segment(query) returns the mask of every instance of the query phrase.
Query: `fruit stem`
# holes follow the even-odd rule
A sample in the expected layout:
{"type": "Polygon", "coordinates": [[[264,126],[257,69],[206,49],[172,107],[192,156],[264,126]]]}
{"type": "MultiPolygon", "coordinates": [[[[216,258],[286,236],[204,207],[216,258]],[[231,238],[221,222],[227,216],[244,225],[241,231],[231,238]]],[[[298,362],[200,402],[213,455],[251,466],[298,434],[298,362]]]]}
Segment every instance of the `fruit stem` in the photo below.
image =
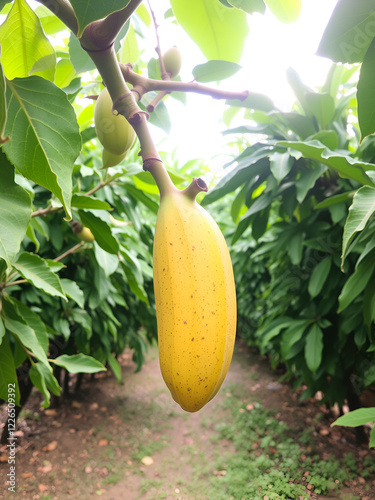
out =
{"type": "Polygon", "coordinates": [[[183,194],[187,197],[193,201],[194,201],[197,195],[201,192],[207,192],[208,188],[204,180],[200,178],[193,178],[193,180],[187,188],[182,191],[183,194]]]}

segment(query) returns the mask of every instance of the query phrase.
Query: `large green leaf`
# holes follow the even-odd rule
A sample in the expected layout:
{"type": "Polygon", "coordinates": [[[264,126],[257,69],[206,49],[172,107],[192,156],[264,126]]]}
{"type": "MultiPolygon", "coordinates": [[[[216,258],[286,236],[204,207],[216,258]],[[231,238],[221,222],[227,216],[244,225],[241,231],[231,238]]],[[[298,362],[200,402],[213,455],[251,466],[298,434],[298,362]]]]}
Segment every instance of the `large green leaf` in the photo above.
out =
{"type": "Polygon", "coordinates": [[[257,198],[255,200],[239,222],[236,229],[231,242],[233,245],[237,241],[250,224],[252,219],[253,215],[258,213],[266,208],[271,204],[272,200],[272,195],[271,191],[266,193],[262,194],[257,198]]]}
{"type": "Polygon", "coordinates": [[[278,183],[286,177],[292,168],[294,160],[288,153],[279,153],[277,152],[270,155],[270,168],[271,172],[278,183]]]}
{"type": "MultiPolygon", "coordinates": [[[[4,136],[5,127],[7,119],[7,115],[6,94],[6,83],[3,70],[2,64],[0,62],[0,144],[6,141],[6,139],[4,136]]],[[[1,45],[0,47],[0,56],[1,54],[1,45]]]]}
{"type": "Polygon", "coordinates": [[[322,360],[323,342],[323,333],[320,327],[315,323],[310,327],[310,328],[307,334],[305,344],[305,357],[306,363],[308,367],[312,372],[316,372],[320,365],[322,360]]]}
{"type": "Polygon", "coordinates": [[[281,22],[286,23],[291,23],[296,21],[299,17],[301,9],[301,0],[264,0],[267,6],[271,11],[281,22]]]}
{"type": "Polygon", "coordinates": [[[319,294],[323,287],[330,271],[332,262],[332,257],[328,256],[318,263],[315,267],[313,271],[310,276],[308,287],[309,294],[313,298],[319,294]]]}
{"type": "Polygon", "coordinates": [[[375,170],[374,164],[359,161],[352,158],[348,155],[347,156],[331,151],[318,141],[316,140],[302,142],[298,141],[283,141],[276,143],[279,145],[291,148],[300,152],[306,158],[310,158],[322,163],[332,168],[338,172],[341,177],[355,180],[363,184],[371,186],[375,185],[371,179],[366,173],[367,170],[375,170]]]}
{"type": "Polygon", "coordinates": [[[47,408],[50,404],[50,394],[49,390],[58,397],[61,392],[61,388],[59,385],[57,380],[52,373],[48,370],[44,364],[40,363],[36,363],[30,368],[29,375],[30,379],[33,384],[45,397],[41,407],[47,408]]]}
{"type": "Polygon", "coordinates": [[[375,210],[375,188],[364,186],[358,190],[354,196],[352,204],[349,209],[349,213],[345,224],[342,245],[342,266],[346,256],[349,245],[356,233],[363,230],[375,210]]]}
{"type": "Polygon", "coordinates": [[[84,195],[78,194],[74,194],[72,197],[71,205],[76,208],[83,209],[90,209],[109,210],[112,208],[106,201],[96,198],[84,195]]]}
{"type": "Polygon", "coordinates": [[[9,79],[29,77],[32,74],[38,75],[49,80],[53,80],[56,66],[56,57],[54,49],[46,37],[43,31],[38,17],[24,0],[15,0],[14,4],[5,21],[0,27],[0,43],[3,49],[1,58],[5,76],[9,79]]]}
{"type": "Polygon", "coordinates": [[[375,132],[375,95],[373,85],[375,77],[375,38],[366,53],[361,66],[360,75],[357,87],[358,115],[358,122],[361,133],[361,141],[367,136],[375,132]]]}
{"type": "Polygon", "coordinates": [[[266,7],[263,0],[228,0],[228,3],[234,7],[240,9],[249,14],[251,14],[255,12],[258,12],[263,14],[265,11],[266,7]]]}
{"type": "Polygon", "coordinates": [[[46,293],[53,296],[58,296],[67,299],[63,291],[58,275],[52,272],[45,260],[39,256],[31,253],[23,252],[19,256],[16,262],[13,263],[13,267],[27,280],[31,282],[35,286],[41,289],[46,293]]]}
{"type": "Polygon", "coordinates": [[[15,391],[11,393],[15,398],[15,404],[19,405],[19,391],[16,370],[15,368],[13,354],[10,348],[9,343],[7,338],[5,337],[0,345],[0,399],[7,401],[10,393],[9,388],[11,387],[15,391]]]}
{"type": "Polygon", "coordinates": [[[268,166],[268,155],[275,150],[271,147],[265,146],[259,149],[249,148],[245,151],[246,154],[236,159],[237,165],[219,181],[215,188],[213,189],[203,198],[202,203],[203,206],[207,205],[217,200],[236,189],[244,183],[249,181],[261,173],[268,166]]]}
{"type": "Polygon", "coordinates": [[[18,300],[13,297],[9,297],[9,302],[13,305],[17,312],[24,322],[34,330],[36,336],[39,343],[47,356],[49,345],[49,340],[47,331],[46,326],[38,314],[30,309],[27,305],[18,300]]]}
{"type": "Polygon", "coordinates": [[[309,166],[309,168],[302,170],[297,180],[295,181],[297,196],[296,196],[299,203],[303,202],[309,190],[313,188],[317,180],[323,173],[328,168],[322,164],[318,164],[314,164],[309,166]]]}
{"type": "Polygon", "coordinates": [[[322,130],[326,129],[329,122],[333,119],[335,111],[335,102],[333,97],[328,94],[322,93],[311,92],[305,94],[305,98],[308,105],[311,111],[315,117],[322,130]]]}
{"type": "Polygon", "coordinates": [[[273,101],[267,96],[261,93],[249,92],[245,100],[234,99],[230,99],[226,100],[226,104],[236,107],[241,107],[269,112],[275,109],[273,101]]]}
{"type": "Polygon", "coordinates": [[[375,408],[373,407],[371,408],[360,408],[352,411],[338,418],[332,425],[338,425],[351,427],[355,427],[370,423],[375,421],[375,408]]]}
{"type": "Polygon", "coordinates": [[[31,199],[26,190],[14,182],[14,168],[9,162],[3,153],[0,150],[0,167],[1,171],[0,194],[0,256],[10,265],[20,248],[21,243],[26,233],[32,213],[32,206],[31,199]]]}
{"type": "Polygon", "coordinates": [[[90,212],[86,211],[80,211],[79,213],[82,224],[90,229],[94,236],[95,240],[102,249],[109,253],[114,254],[118,252],[119,248],[119,244],[117,239],[112,233],[110,226],[103,220],[97,216],[90,212]]]}
{"type": "Polygon", "coordinates": [[[64,278],[63,277],[60,281],[63,290],[66,296],[67,296],[73,300],[83,309],[84,307],[84,296],[83,292],[75,281],[64,278]]]}
{"type": "Polygon", "coordinates": [[[200,64],[194,67],[192,71],[195,81],[204,83],[223,80],[232,76],[240,70],[241,66],[235,63],[227,61],[217,60],[211,60],[203,64],[200,64]]]}
{"type": "Polygon", "coordinates": [[[48,189],[61,201],[69,218],[71,218],[72,172],[74,163],[80,152],[81,146],[81,140],[75,113],[64,92],[57,88],[53,83],[36,76],[22,79],[16,79],[7,83],[8,117],[5,132],[12,137],[3,147],[8,158],[25,177],[48,189]]]}
{"type": "Polygon", "coordinates": [[[39,341],[35,331],[32,327],[28,325],[18,313],[14,305],[11,302],[3,300],[3,317],[5,328],[14,335],[15,335],[21,344],[34,354],[33,355],[50,369],[51,369],[45,352],[43,347],[39,341]]]}
{"type": "Polygon", "coordinates": [[[68,355],[64,354],[50,361],[55,365],[60,366],[64,368],[71,373],[94,373],[107,370],[99,361],[92,357],[82,354],[68,355]]]}
{"type": "Polygon", "coordinates": [[[82,35],[83,31],[87,25],[94,21],[104,18],[110,14],[110,13],[118,11],[125,7],[129,2],[129,0],[112,0],[103,2],[102,0],[87,0],[83,2],[80,0],[69,0],[73,8],[78,21],[79,30],[78,31],[78,38],[82,35]]]}
{"type": "Polygon", "coordinates": [[[187,3],[186,0],[171,0],[172,7],[177,20],[182,27],[199,47],[208,60],[222,60],[238,63],[241,57],[245,40],[248,33],[248,25],[245,13],[237,9],[228,9],[216,0],[191,0],[187,3]]]}
{"type": "Polygon", "coordinates": [[[339,296],[339,306],[338,311],[339,313],[346,309],[365,288],[371,277],[373,276],[375,269],[374,251],[372,251],[363,259],[360,262],[353,273],[346,282],[339,296]]]}
{"type": "Polygon", "coordinates": [[[359,2],[353,2],[353,0],[339,0],[334,10],[320,42],[317,53],[321,56],[328,57],[336,62],[351,63],[361,62],[374,36],[375,9],[373,0],[362,0],[359,2]]]}
{"type": "Polygon", "coordinates": [[[35,10],[35,12],[38,16],[44,32],[48,35],[51,35],[63,31],[67,29],[66,25],[49,9],[43,5],[39,5],[35,10]]]}
{"type": "Polygon", "coordinates": [[[129,252],[125,249],[123,247],[121,252],[124,257],[121,261],[121,265],[123,269],[128,283],[130,288],[135,295],[142,301],[149,305],[148,297],[143,285],[143,277],[142,270],[139,263],[135,257],[129,252]]]}

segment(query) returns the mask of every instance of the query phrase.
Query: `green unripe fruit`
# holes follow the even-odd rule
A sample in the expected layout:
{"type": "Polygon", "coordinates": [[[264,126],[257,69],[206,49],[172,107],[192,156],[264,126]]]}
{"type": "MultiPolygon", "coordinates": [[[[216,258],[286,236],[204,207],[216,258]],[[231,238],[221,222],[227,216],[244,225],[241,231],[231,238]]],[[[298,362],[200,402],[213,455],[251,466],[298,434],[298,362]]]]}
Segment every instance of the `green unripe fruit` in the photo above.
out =
{"type": "Polygon", "coordinates": [[[175,78],[179,73],[181,68],[182,62],[181,54],[177,47],[173,46],[165,52],[163,56],[163,60],[165,69],[168,74],[169,72],[170,78],[175,78]]]}
{"type": "Polygon", "coordinates": [[[122,115],[114,115],[112,112],[112,107],[113,103],[108,91],[105,87],[99,95],[95,105],[94,114],[94,122],[97,135],[100,142],[107,151],[117,156],[124,154],[132,145],[136,136],[134,129],[122,115]]]}
{"type": "Polygon", "coordinates": [[[102,154],[102,168],[105,169],[116,166],[127,156],[129,150],[127,150],[121,155],[115,155],[104,148],[103,147],[102,154]]]}

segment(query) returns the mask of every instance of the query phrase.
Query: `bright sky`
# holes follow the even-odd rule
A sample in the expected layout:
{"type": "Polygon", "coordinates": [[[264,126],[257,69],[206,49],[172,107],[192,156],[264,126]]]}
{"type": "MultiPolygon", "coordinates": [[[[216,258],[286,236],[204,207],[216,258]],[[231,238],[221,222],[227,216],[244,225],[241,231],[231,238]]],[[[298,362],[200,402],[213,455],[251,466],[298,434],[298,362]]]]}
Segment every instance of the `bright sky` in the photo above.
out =
{"type": "MultiPolygon", "coordinates": [[[[337,0],[302,0],[302,11],[299,19],[296,23],[287,25],[281,23],[268,10],[265,15],[256,14],[248,17],[249,29],[250,33],[240,63],[244,68],[231,78],[222,82],[222,88],[241,91],[247,89],[251,91],[263,93],[270,97],[280,109],[289,111],[295,99],[286,79],[286,69],[291,66],[298,72],[304,82],[313,88],[323,84],[331,62],[315,55],[320,40],[337,0]]],[[[178,156],[186,160],[202,156],[215,170],[229,158],[221,156],[227,151],[221,131],[226,128],[221,121],[222,112],[225,108],[224,104],[209,97],[188,95],[188,105],[184,107],[170,98],[166,102],[172,116],[173,124],[172,130],[165,142],[165,149],[170,150],[178,146],[178,156]]],[[[204,63],[205,59],[192,41],[171,24],[159,30],[163,52],[171,45],[177,45],[181,50],[183,57],[182,79],[188,81],[192,78],[191,69],[197,64],[204,63]]],[[[155,132],[155,136],[163,138],[166,134],[155,132]]],[[[155,1],[150,3],[155,6],[155,1]]]]}

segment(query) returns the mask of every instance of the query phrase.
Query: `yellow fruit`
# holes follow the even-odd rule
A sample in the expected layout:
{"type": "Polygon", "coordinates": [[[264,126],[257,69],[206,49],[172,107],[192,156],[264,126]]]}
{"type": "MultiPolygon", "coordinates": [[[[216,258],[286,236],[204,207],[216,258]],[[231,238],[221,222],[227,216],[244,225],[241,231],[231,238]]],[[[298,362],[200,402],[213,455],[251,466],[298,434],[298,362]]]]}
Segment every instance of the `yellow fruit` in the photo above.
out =
{"type": "Polygon", "coordinates": [[[80,222],[76,221],[72,220],[74,221],[71,221],[71,226],[73,231],[80,240],[86,242],[92,242],[96,239],[95,238],[90,229],[86,227],[83,226],[80,222]]]}
{"type": "Polygon", "coordinates": [[[122,155],[131,147],[135,139],[135,132],[133,128],[125,118],[121,115],[114,115],[112,112],[112,100],[106,87],[104,88],[99,95],[94,108],[94,121],[96,132],[100,142],[106,150],[114,155],[122,155]]]}
{"type": "Polygon", "coordinates": [[[174,399],[185,411],[196,412],[215,396],[224,380],[232,358],[236,332],[236,296],[232,265],[225,239],[215,221],[193,198],[183,191],[170,189],[161,198],[156,224],[154,246],[154,285],[158,330],[160,363],[162,375],[174,399]]]}
{"type": "Polygon", "coordinates": [[[96,239],[95,238],[90,229],[86,227],[83,227],[83,229],[77,233],[76,234],[81,241],[88,242],[92,242],[96,239]]]}
{"type": "Polygon", "coordinates": [[[169,72],[170,78],[175,78],[179,74],[181,67],[182,61],[181,54],[177,47],[173,46],[165,52],[163,56],[163,60],[165,69],[168,74],[169,72]]]}

